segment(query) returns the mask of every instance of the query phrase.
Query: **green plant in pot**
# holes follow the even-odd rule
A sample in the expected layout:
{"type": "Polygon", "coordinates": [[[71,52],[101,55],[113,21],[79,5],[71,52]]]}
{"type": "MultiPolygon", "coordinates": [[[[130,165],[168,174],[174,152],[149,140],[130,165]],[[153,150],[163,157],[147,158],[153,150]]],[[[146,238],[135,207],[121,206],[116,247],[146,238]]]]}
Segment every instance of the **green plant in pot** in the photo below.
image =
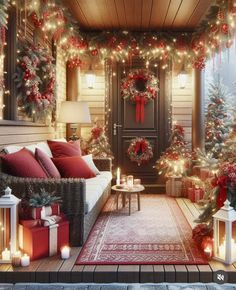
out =
{"type": "Polygon", "coordinates": [[[55,195],[55,192],[50,193],[45,191],[46,190],[42,188],[41,190],[40,188],[40,192],[36,193],[32,193],[32,194],[29,199],[29,206],[32,207],[39,208],[45,206],[49,206],[55,203],[59,203],[62,201],[61,198],[55,195]]]}

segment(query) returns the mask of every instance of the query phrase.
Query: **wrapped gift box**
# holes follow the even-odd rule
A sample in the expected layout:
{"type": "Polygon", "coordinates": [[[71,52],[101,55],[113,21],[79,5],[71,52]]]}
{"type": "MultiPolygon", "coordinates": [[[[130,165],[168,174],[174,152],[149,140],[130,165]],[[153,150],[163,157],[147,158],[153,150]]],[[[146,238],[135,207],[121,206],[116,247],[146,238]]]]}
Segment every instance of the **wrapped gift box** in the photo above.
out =
{"type": "Polygon", "coordinates": [[[189,188],[188,191],[188,198],[193,202],[197,202],[202,199],[203,199],[204,194],[204,190],[202,188],[198,188],[192,187],[193,188],[189,188]]]}
{"type": "Polygon", "coordinates": [[[63,216],[60,222],[56,224],[46,227],[42,226],[42,222],[40,219],[36,220],[21,220],[19,227],[19,245],[21,250],[29,255],[31,260],[34,260],[58,254],[61,248],[62,247],[69,244],[69,222],[63,216]]]}
{"type": "Polygon", "coordinates": [[[188,197],[188,189],[193,187],[193,180],[189,177],[183,177],[182,180],[182,197],[188,197]]]}
{"type": "Polygon", "coordinates": [[[204,181],[209,178],[210,178],[214,176],[212,172],[207,168],[206,167],[202,167],[200,170],[200,179],[204,181]]]}
{"type": "MultiPolygon", "coordinates": [[[[45,206],[44,208],[47,216],[56,215],[60,216],[60,205],[57,203],[56,203],[49,206],[45,206]]],[[[30,211],[31,215],[30,218],[35,219],[40,219],[41,217],[41,212],[43,207],[34,208],[32,207],[30,211]]]]}
{"type": "Polygon", "coordinates": [[[182,177],[176,176],[173,176],[169,177],[166,183],[166,191],[167,195],[175,197],[181,197],[182,195],[182,177]]]}

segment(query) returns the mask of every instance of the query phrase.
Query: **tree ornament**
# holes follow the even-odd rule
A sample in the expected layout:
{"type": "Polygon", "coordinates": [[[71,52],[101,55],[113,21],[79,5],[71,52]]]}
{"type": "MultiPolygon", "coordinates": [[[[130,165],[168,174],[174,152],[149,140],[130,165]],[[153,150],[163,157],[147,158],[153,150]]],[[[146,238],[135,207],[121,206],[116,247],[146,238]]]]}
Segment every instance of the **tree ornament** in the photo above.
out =
{"type": "Polygon", "coordinates": [[[134,139],[132,139],[127,151],[128,156],[129,158],[132,162],[136,162],[138,165],[139,166],[142,164],[147,163],[152,157],[153,159],[153,151],[152,147],[150,143],[147,139],[141,137],[137,137],[134,139]]]}
{"type": "Polygon", "coordinates": [[[227,23],[225,23],[221,25],[221,32],[224,34],[228,34],[229,32],[229,27],[227,23]]]}
{"type": "Polygon", "coordinates": [[[98,49],[93,49],[91,52],[92,56],[97,56],[98,54],[98,49]]]}
{"type": "Polygon", "coordinates": [[[217,19],[219,20],[223,20],[225,18],[225,14],[223,10],[219,10],[217,14],[217,19]]]}
{"type": "Polygon", "coordinates": [[[142,69],[135,70],[131,70],[127,77],[122,80],[121,87],[121,96],[125,99],[127,99],[136,104],[136,122],[144,122],[144,105],[148,102],[156,98],[158,94],[159,89],[158,88],[158,80],[151,71],[142,69]]]}

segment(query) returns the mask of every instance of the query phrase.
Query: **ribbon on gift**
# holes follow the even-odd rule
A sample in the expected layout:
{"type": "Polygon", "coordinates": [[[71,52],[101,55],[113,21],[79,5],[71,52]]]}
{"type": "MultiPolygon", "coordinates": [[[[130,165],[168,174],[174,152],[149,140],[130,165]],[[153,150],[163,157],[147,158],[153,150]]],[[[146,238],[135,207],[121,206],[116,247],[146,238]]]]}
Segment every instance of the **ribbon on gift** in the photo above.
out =
{"type": "Polygon", "coordinates": [[[219,187],[219,191],[218,193],[216,202],[217,206],[218,209],[222,207],[223,206],[225,201],[227,197],[227,186],[226,188],[227,182],[227,176],[220,176],[212,182],[212,184],[215,188],[217,186],[219,187]]]}
{"type": "Polygon", "coordinates": [[[145,98],[141,96],[137,96],[135,97],[136,109],[136,122],[140,122],[143,123],[144,121],[144,112],[145,98]]]}
{"type": "Polygon", "coordinates": [[[55,225],[50,225],[49,228],[49,256],[52,256],[57,254],[58,250],[57,246],[58,244],[58,227],[59,225],[57,224],[53,224],[55,225]]]}

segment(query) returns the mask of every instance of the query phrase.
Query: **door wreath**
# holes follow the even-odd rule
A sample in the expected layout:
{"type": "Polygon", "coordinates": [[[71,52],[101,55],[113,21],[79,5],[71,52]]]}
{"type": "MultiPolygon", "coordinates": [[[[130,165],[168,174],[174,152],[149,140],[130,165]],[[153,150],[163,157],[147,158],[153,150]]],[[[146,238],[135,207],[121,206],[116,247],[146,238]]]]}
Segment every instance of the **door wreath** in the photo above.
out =
{"type": "Polygon", "coordinates": [[[25,112],[28,117],[33,117],[34,119],[38,119],[44,117],[48,114],[51,113],[55,104],[55,66],[53,63],[53,58],[48,51],[48,50],[39,46],[35,46],[27,45],[22,49],[19,57],[19,61],[15,75],[15,82],[16,80],[18,90],[17,97],[18,106],[25,112]]]}
{"type": "Polygon", "coordinates": [[[153,73],[148,70],[144,69],[136,69],[138,70],[133,70],[129,73],[127,77],[122,80],[121,85],[121,96],[125,99],[127,99],[136,104],[136,122],[144,122],[144,105],[151,100],[156,98],[159,90],[158,85],[158,80],[153,73]]]}
{"type": "Polygon", "coordinates": [[[147,139],[141,137],[137,137],[134,139],[132,139],[127,151],[127,153],[129,157],[132,162],[136,162],[138,165],[139,166],[144,163],[147,163],[153,156],[153,152],[152,147],[147,139]]]}

